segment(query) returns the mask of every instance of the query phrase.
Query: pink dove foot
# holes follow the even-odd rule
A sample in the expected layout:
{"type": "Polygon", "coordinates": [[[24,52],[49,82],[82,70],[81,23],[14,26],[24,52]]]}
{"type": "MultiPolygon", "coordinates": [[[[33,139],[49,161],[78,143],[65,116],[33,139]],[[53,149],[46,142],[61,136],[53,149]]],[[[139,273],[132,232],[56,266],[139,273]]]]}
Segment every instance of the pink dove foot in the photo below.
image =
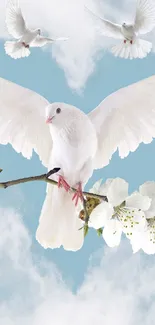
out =
{"type": "Polygon", "coordinates": [[[72,201],[76,200],[75,201],[75,206],[79,205],[78,204],[79,199],[82,200],[83,200],[83,196],[81,183],[79,183],[78,186],[77,190],[74,194],[72,198],[72,201]]]}
{"type": "Polygon", "coordinates": [[[130,44],[133,44],[133,41],[131,39],[130,44]]]}
{"type": "Polygon", "coordinates": [[[126,42],[128,41],[124,40],[124,44],[126,44],[126,42]]]}
{"type": "Polygon", "coordinates": [[[67,193],[70,189],[70,186],[65,180],[62,176],[59,175],[58,184],[58,188],[63,187],[66,191],[67,193]]]}

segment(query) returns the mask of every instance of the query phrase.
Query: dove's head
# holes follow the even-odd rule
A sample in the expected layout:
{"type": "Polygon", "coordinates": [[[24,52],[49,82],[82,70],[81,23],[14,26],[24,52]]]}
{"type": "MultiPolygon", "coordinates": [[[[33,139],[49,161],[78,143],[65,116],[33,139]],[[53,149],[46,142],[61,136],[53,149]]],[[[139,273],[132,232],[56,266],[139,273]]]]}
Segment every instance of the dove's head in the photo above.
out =
{"type": "Polygon", "coordinates": [[[46,111],[46,123],[50,125],[48,126],[59,128],[59,129],[62,128],[66,127],[70,122],[72,120],[76,118],[75,116],[75,112],[76,110],[73,106],[68,104],[62,103],[56,102],[58,103],[53,103],[47,106],[46,111]]]}
{"type": "Polygon", "coordinates": [[[35,34],[37,35],[41,35],[41,29],[38,28],[34,30],[35,34]]]}

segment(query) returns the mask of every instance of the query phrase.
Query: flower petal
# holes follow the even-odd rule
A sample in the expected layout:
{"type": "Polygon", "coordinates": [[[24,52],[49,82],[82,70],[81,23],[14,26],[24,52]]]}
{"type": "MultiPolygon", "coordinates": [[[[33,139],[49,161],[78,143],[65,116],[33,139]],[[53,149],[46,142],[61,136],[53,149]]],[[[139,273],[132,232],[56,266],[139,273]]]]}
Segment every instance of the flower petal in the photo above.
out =
{"type": "Polygon", "coordinates": [[[111,219],[112,216],[114,212],[112,205],[106,202],[103,202],[97,206],[92,212],[89,219],[88,226],[93,228],[98,229],[105,226],[106,222],[111,219]]]}
{"type": "Polygon", "coordinates": [[[146,214],[146,218],[151,218],[155,217],[155,182],[151,181],[147,181],[149,182],[146,182],[142,185],[139,187],[139,190],[142,195],[146,195],[150,197],[149,198],[153,199],[152,200],[151,204],[148,210],[145,214],[146,214]]]}
{"type": "Polygon", "coordinates": [[[155,254],[155,231],[153,227],[154,226],[154,222],[152,221],[150,221],[147,226],[148,226],[146,229],[140,232],[134,232],[132,238],[130,238],[130,242],[132,246],[133,250],[134,253],[141,249],[147,254],[155,254]]]}
{"type": "Polygon", "coordinates": [[[130,235],[132,236],[134,231],[138,231],[141,232],[147,229],[147,223],[144,212],[140,210],[131,208],[125,208],[120,216],[120,220],[122,223],[123,227],[123,231],[130,239],[130,235]]]}
{"type": "Polygon", "coordinates": [[[155,216],[155,197],[153,200],[152,198],[150,209],[149,207],[148,211],[145,211],[145,214],[146,218],[150,219],[148,218],[154,218],[155,216]]]}
{"type": "Polygon", "coordinates": [[[153,199],[154,197],[155,199],[155,182],[151,181],[147,181],[149,182],[146,182],[142,185],[139,187],[139,191],[142,195],[146,196],[144,195],[148,196],[153,199]]]}
{"type": "Polygon", "coordinates": [[[101,179],[96,182],[95,183],[91,189],[89,191],[90,193],[99,194],[102,181],[102,179],[101,179]]]}
{"type": "Polygon", "coordinates": [[[114,219],[110,219],[112,220],[108,221],[106,225],[103,230],[103,234],[102,234],[105,241],[109,247],[114,247],[119,246],[121,239],[122,229],[121,225],[119,221],[114,219]]]}
{"type": "Polygon", "coordinates": [[[107,195],[108,199],[108,200],[112,205],[113,207],[116,206],[120,205],[126,198],[128,195],[128,184],[125,180],[120,178],[116,178],[115,180],[114,178],[110,185],[108,191],[107,195]]]}
{"type": "Polygon", "coordinates": [[[144,238],[143,236],[143,242],[142,247],[143,251],[147,254],[155,254],[155,242],[153,238],[152,237],[151,239],[152,235],[150,232],[152,230],[148,229],[147,233],[146,231],[144,238]]]}
{"type": "Polygon", "coordinates": [[[107,196],[108,190],[110,186],[110,185],[114,179],[110,178],[106,180],[106,182],[101,185],[100,190],[100,194],[103,195],[107,196]]]}
{"type": "Polygon", "coordinates": [[[125,201],[126,201],[126,206],[129,207],[140,209],[144,211],[148,210],[151,204],[151,198],[147,197],[149,196],[144,196],[138,192],[135,192],[132,194],[128,197],[127,197],[125,201]]]}
{"type": "Polygon", "coordinates": [[[132,247],[133,253],[135,253],[139,251],[142,247],[143,232],[142,234],[142,232],[138,233],[140,232],[134,232],[132,237],[130,237],[130,242],[132,247]]]}

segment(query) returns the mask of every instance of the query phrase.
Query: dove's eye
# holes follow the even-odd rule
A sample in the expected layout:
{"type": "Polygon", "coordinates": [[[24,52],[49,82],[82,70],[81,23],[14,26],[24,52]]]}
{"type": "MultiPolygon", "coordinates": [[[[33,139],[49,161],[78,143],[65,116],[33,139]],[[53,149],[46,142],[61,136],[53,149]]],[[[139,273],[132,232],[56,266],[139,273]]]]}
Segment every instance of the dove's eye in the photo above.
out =
{"type": "Polygon", "coordinates": [[[61,111],[61,108],[58,107],[56,110],[56,112],[58,115],[61,111]]]}

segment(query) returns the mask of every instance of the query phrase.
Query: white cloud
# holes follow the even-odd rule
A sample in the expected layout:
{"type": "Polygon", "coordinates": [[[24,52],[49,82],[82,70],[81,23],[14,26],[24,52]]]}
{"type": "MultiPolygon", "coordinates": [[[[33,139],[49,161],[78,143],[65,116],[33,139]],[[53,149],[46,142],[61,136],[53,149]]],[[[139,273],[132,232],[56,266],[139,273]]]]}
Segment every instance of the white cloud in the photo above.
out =
{"type": "Polygon", "coordinates": [[[41,256],[39,261],[35,262],[36,258],[31,251],[31,241],[30,236],[23,223],[20,215],[11,209],[0,209],[0,228],[1,232],[0,241],[0,323],[4,325],[52,325],[69,325],[67,324],[82,325],[88,324],[91,325],[98,324],[112,325],[117,322],[120,325],[134,325],[142,323],[148,325],[152,323],[155,315],[155,303],[154,299],[155,285],[154,279],[155,267],[152,258],[140,254],[132,255],[130,250],[126,243],[122,241],[122,245],[119,250],[109,249],[102,250],[93,258],[88,272],[85,276],[84,282],[78,290],[76,294],[72,293],[62,280],[59,272],[56,267],[52,262],[44,261],[41,256]]]}
{"type": "MultiPolygon", "coordinates": [[[[83,88],[88,78],[94,70],[102,49],[102,52],[106,49],[111,40],[104,37],[98,32],[96,30],[97,22],[92,17],[84,8],[85,3],[91,9],[102,16],[120,23],[131,20],[135,11],[135,4],[136,0],[120,0],[119,3],[114,0],[109,0],[108,5],[106,0],[86,0],[46,0],[42,1],[34,0],[20,0],[23,13],[26,20],[31,27],[39,27],[52,37],[69,36],[69,41],[60,43],[52,46],[48,46],[47,48],[60,66],[64,69],[69,86],[77,90],[83,88]]],[[[0,5],[0,37],[6,38],[7,34],[5,23],[5,0],[1,0],[0,5]]]]}

